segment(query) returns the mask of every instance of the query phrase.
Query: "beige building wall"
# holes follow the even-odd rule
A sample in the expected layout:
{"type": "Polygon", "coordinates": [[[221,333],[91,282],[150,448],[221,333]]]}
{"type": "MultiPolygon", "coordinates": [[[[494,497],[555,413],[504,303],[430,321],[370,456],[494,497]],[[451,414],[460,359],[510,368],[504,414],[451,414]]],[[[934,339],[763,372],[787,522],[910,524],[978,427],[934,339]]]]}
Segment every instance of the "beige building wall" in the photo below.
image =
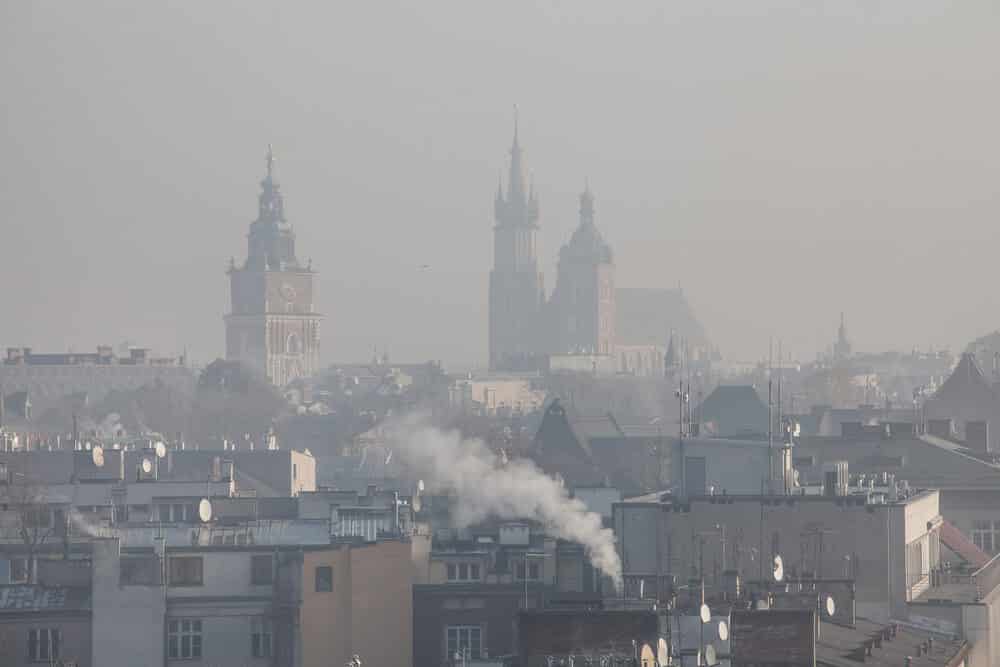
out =
{"type": "Polygon", "coordinates": [[[412,628],[413,622],[411,545],[406,541],[386,542],[369,545],[332,547],[328,549],[305,551],[303,558],[301,625],[302,667],[325,667],[344,664],[356,653],[364,663],[388,667],[412,667],[412,628]],[[332,567],[334,589],[330,592],[316,592],[316,568],[332,567]]]}

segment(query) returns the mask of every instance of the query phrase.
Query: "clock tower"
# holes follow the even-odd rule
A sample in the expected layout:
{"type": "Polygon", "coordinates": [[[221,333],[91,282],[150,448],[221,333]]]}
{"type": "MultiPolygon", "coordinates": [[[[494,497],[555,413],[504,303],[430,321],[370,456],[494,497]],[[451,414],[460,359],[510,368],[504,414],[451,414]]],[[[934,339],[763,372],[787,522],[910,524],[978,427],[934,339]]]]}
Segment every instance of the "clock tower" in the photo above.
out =
{"type": "Polygon", "coordinates": [[[266,176],[262,182],[257,219],[250,224],[247,259],[240,267],[232,261],[228,272],[231,290],[231,311],[225,318],[227,359],[242,362],[264,374],[276,387],[283,387],[295,379],[314,374],[319,368],[320,323],[322,318],[313,308],[315,273],[310,264],[302,266],[295,255],[295,233],[285,217],[282,194],[274,175],[274,157],[269,145],[266,160],[266,176]]]}

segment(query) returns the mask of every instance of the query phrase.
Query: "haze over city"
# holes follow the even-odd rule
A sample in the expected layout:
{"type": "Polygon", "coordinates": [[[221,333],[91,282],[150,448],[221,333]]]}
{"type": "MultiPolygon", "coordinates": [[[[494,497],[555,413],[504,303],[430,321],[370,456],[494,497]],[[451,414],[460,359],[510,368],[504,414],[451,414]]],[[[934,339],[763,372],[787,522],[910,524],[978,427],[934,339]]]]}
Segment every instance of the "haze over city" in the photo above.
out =
{"type": "Polygon", "coordinates": [[[270,142],[301,259],[318,267],[316,309],[324,315],[323,360],[367,359],[375,346],[400,359],[486,365],[487,289],[497,177],[507,174],[514,105],[519,109],[521,146],[540,201],[538,258],[551,290],[558,249],[577,224],[578,195],[589,180],[599,228],[615,252],[618,286],[681,287],[724,357],[753,360],[766,356],[769,338],[782,338],[787,352],[809,360],[831,343],[843,310],[857,349],[963,348],[971,339],[996,329],[994,292],[983,280],[996,248],[1000,174],[997,9],[994,3],[909,1],[820,3],[584,2],[308,4],[304,3],[7,3],[0,11],[0,69],[5,115],[0,145],[4,325],[0,342],[56,350],[90,350],[113,333],[125,340],[206,362],[222,355],[228,258],[241,255],[270,142]]]}

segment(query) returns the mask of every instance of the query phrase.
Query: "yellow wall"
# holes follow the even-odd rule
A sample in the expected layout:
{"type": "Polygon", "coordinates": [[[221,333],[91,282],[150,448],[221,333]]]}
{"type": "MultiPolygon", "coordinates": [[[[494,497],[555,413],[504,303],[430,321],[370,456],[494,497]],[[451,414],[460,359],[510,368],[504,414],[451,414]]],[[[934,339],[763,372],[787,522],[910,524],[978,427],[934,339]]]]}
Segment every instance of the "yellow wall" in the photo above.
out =
{"type": "Polygon", "coordinates": [[[356,653],[364,663],[388,667],[412,667],[412,622],[411,545],[406,542],[384,542],[372,545],[332,547],[328,550],[305,552],[303,563],[301,626],[303,667],[325,667],[343,665],[356,653]],[[315,568],[324,565],[333,567],[333,592],[315,592],[315,568]]]}

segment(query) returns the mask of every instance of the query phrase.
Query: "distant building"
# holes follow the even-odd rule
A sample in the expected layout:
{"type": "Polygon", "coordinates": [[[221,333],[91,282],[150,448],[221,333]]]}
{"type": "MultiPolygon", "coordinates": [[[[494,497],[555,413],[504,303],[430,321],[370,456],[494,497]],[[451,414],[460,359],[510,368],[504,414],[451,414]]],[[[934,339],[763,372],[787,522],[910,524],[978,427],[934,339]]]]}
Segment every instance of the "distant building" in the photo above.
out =
{"type": "Polygon", "coordinates": [[[944,382],[934,395],[927,399],[923,406],[923,420],[930,434],[963,443],[971,449],[980,453],[1000,451],[1000,397],[994,384],[984,374],[972,353],[965,353],[961,357],[951,376],[944,382]]]}
{"type": "Polygon", "coordinates": [[[314,374],[319,368],[321,315],[314,310],[314,272],[310,264],[302,265],[296,256],[294,230],[285,217],[283,198],[273,172],[273,156],[269,147],[267,157],[267,173],[261,184],[258,217],[249,227],[247,260],[240,266],[232,264],[228,272],[231,286],[231,311],[226,317],[226,359],[243,362],[265,375],[276,386],[283,387],[293,380],[314,374]]]}
{"type": "Polygon", "coordinates": [[[766,439],[768,432],[768,408],[752,385],[720,385],[711,393],[697,409],[698,419],[706,435],[728,438],[766,439]]]}
{"type": "Polygon", "coordinates": [[[560,249],[556,287],[547,306],[546,317],[549,323],[551,340],[547,350],[556,354],[596,354],[615,357],[615,269],[611,247],[603,238],[595,223],[594,199],[589,187],[580,195],[579,224],[568,242],[560,249]]]}
{"type": "Polygon", "coordinates": [[[545,299],[544,279],[537,261],[538,201],[533,188],[526,189],[521,148],[515,123],[507,191],[504,195],[502,181],[498,188],[495,201],[494,254],[493,269],[490,274],[489,297],[489,361],[491,370],[525,370],[537,368],[539,354],[543,351],[539,343],[541,307],[545,299]]]}
{"type": "Polygon", "coordinates": [[[30,347],[9,347],[0,369],[0,391],[10,399],[12,394],[26,391],[37,415],[66,396],[77,395],[85,397],[87,401],[99,401],[112,391],[131,391],[160,382],[180,395],[192,395],[197,379],[183,356],[177,358],[152,356],[146,348],[130,348],[126,357],[116,354],[111,346],[99,346],[95,352],[36,353],[30,347]]]}

